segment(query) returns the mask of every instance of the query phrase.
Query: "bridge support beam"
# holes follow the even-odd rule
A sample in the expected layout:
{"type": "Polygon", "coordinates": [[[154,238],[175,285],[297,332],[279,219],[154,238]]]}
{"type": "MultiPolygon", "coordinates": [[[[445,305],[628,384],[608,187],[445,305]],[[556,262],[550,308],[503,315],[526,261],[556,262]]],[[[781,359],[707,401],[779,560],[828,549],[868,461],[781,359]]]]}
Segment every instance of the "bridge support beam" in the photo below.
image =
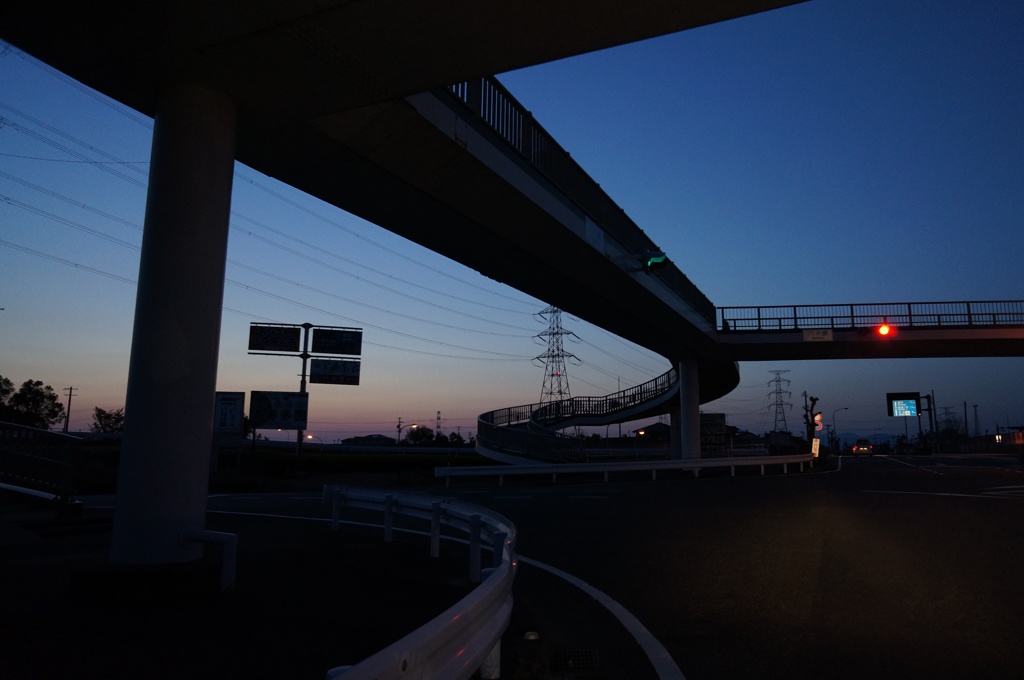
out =
{"type": "Polygon", "coordinates": [[[678,361],[677,369],[679,380],[679,409],[672,419],[671,442],[671,458],[676,459],[693,459],[700,458],[700,412],[699,389],[699,374],[697,362],[690,360],[678,361]]]}
{"type": "Polygon", "coordinates": [[[125,410],[126,417],[119,472],[111,556],[112,563],[140,565],[176,564],[200,559],[203,544],[185,538],[205,526],[218,358],[234,161],[236,114],[232,102],[206,87],[174,86],[162,91],[155,118],[151,163],[125,410]]]}

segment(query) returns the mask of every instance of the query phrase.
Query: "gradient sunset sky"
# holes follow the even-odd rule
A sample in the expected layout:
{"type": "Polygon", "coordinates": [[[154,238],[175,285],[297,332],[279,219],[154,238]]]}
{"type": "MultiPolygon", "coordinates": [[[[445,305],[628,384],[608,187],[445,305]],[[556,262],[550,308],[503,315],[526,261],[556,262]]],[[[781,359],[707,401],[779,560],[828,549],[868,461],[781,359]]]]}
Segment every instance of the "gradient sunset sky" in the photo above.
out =
{"type": "MultiPolygon", "coordinates": [[[[546,129],[718,306],[1024,299],[1021,216],[1024,212],[1024,5],[1018,1],[815,0],[809,3],[497,76],[546,129]]],[[[434,427],[439,411],[443,432],[474,433],[479,412],[538,401],[544,372],[531,360],[546,349],[535,338],[546,326],[534,316],[547,305],[240,165],[236,166],[218,385],[220,391],[298,390],[300,360],[247,354],[250,322],[304,323],[364,329],[361,385],[310,385],[311,432],[326,442],[359,434],[394,434],[398,419],[434,427]]],[[[40,379],[62,394],[74,386],[70,431],[87,430],[94,405],[107,409],[124,405],[153,122],[74,81],[5,43],[0,55],[0,374],[16,382],[40,379]]],[[[934,390],[938,408],[984,430],[1024,423],[1024,358],[742,363],[740,388],[702,410],[727,413],[730,424],[759,433],[774,428],[773,371],[784,370],[790,393],[787,426],[799,432],[805,391],[846,438],[902,434],[905,422],[885,416],[885,392],[934,390]]],[[[582,363],[567,367],[573,396],[603,395],[647,381],[668,369],[667,361],[568,314],[562,324],[582,340],[566,346],[582,363]]]]}

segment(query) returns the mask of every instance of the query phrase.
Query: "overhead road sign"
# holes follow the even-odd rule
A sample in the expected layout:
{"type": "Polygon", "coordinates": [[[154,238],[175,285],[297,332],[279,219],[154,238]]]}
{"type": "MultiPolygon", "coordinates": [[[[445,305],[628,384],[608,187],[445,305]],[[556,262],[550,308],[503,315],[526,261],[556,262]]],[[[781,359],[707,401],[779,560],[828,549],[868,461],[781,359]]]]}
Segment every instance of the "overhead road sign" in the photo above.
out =
{"type": "Polygon", "coordinates": [[[325,359],[313,358],[311,362],[309,379],[311,383],[328,384],[355,385],[359,384],[361,361],[353,359],[325,359]]]}
{"type": "Polygon", "coordinates": [[[335,328],[313,327],[310,353],[315,354],[326,354],[359,356],[361,352],[362,329],[346,328],[335,328]]]}
{"type": "Polygon", "coordinates": [[[887,393],[886,398],[888,415],[891,417],[915,417],[919,415],[921,411],[920,406],[920,392],[901,392],[899,393],[887,393]]]}
{"type": "Polygon", "coordinates": [[[286,392],[252,391],[250,399],[250,418],[251,426],[256,429],[304,430],[307,426],[308,402],[308,393],[300,392],[286,392]]]}
{"type": "Polygon", "coordinates": [[[262,324],[252,323],[250,327],[248,350],[252,351],[273,352],[286,352],[297,353],[302,351],[302,327],[294,325],[262,324]]]}

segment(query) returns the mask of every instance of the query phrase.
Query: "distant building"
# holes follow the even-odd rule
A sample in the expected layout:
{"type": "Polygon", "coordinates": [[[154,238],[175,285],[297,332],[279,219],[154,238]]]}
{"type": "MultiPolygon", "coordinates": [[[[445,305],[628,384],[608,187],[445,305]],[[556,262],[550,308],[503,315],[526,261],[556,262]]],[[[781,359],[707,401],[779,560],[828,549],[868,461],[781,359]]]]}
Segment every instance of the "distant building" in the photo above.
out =
{"type": "Polygon", "coordinates": [[[353,437],[341,440],[342,445],[355,446],[392,446],[396,445],[396,439],[380,434],[369,435],[353,437]]]}

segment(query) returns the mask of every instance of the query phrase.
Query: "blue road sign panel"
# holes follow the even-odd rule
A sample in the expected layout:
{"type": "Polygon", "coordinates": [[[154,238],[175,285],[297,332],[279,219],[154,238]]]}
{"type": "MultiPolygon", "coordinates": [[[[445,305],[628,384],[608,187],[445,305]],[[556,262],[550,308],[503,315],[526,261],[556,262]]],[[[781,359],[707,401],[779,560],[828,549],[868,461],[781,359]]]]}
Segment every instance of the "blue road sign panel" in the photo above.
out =
{"type": "Polygon", "coordinates": [[[920,411],[920,393],[916,392],[904,392],[900,393],[887,393],[886,398],[888,415],[894,417],[915,417],[919,415],[920,411]]]}

